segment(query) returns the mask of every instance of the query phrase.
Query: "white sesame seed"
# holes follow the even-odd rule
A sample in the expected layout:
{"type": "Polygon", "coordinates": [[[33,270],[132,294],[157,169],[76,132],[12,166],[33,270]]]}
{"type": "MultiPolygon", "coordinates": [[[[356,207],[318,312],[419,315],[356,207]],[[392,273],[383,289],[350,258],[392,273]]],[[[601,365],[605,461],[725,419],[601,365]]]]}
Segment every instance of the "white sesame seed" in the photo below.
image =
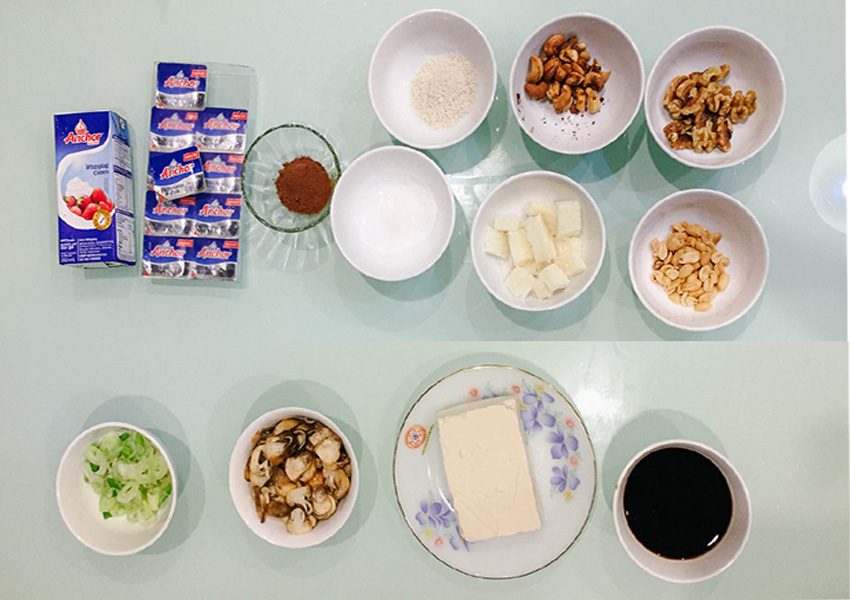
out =
{"type": "Polygon", "coordinates": [[[454,53],[434,56],[425,61],[411,82],[410,89],[411,102],[418,116],[432,129],[446,129],[451,127],[470,112],[475,99],[478,79],[475,67],[464,55],[454,53]]]}

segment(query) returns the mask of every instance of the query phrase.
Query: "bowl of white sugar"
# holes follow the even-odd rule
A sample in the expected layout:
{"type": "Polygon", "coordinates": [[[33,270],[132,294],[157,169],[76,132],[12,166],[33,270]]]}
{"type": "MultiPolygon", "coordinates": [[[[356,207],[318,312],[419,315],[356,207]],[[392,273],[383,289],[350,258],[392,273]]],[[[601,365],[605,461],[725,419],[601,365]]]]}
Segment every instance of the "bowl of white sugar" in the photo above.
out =
{"type": "Polygon", "coordinates": [[[459,142],[471,134],[485,119],[493,102],[497,80],[495,60],[491,47],[484,35],[474,24],[461,15],[445,10],[424,10],[401,19],[386,32],[377,45],[371,59],[368,84],[371,102],[378,119],[392,136],[410,146],[426,149],[444,148],[459,142]]]}

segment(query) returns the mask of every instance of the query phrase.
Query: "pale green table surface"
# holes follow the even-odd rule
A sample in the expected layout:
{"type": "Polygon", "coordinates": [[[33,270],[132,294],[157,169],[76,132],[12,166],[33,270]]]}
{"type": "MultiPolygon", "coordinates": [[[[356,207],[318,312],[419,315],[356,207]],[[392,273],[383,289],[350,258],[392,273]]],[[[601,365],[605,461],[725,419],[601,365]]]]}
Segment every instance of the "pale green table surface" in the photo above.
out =
{"type": "Polygon", "coordinates": [[[845,343],[624,343],[530,342],[509,344],[432,342],[313,345],[301,349],[281,344],[245,349],[207,347],[202,340],[151,344],[143,354],[110,361],[105,347],[93,339],[22,345],[14,352],[5,347],[0,375],[0,393],[8,405],[0,424],[0,470],[6,477],[0,500],[0,595],[4,598],[455,598],[716,598],[848,598],[848,509],[847,348],[845,343]],[[582,414],[595,447],[599,475],[596,502],[587,528],[570,551],[546,569],[519,580],[496,582],[470,578],[446,568],[423,549],[404,525],[393,494],[391,464],[396,435],[407,408],[434,380],[460,367],[484,362],[521,366],[561,385],[582,414]],[[684,586],[658,581],[635,566],[618,544],[610,512],[612,488],[627,459],[649,443],[678,436],[705,442],[724,453],[744,476],[753,502],[752,536],[739,559],[726,572],[705,583],[684,586]],[[350,522],[326,545],[303,551],[283,550],[258,539],[241,521],[231,503],[227,485],[227,464],[235,439],[247,424],[265,411],[287,404],[317,409],[333,418],[351,439],[361,467],[361,493],[350,522]],[[135,557],[102,557],[82,547],[66,530],[56,509],[52,483],[59,458],[69,440],[88,424],[111,419],[126,420],[156,432],[173,454],[182,487],[172,525],[155,545],[135,557]]]}
{"type": "MultiPolygon", "coordinates": [[[[485,125],[463,145],[433,154],[446,171],[467,218],[491,188],[509,174],[539,167],[565,172],[585,185],[601,205],[610,237],[606,263],[593,289],[570,307],[542,316],[513,312],[490,298],[470,267],[466,220],[460,219],[450,250],[434,269],[412,282],[389,285],[367,280],[347,266],[323,229],[300,238],[272,235],[246,215],[248,230],[242,281],[234,286],[154,283],[140,279],[137,269],[86,272],[57,266],[51,115],[56,112],[116,107],[141,134],[147,127],[153,61],[179,59],[250,64],[260,77],[256,130],[287,121],[304,121],[325,130],[348,162],[365,150],[391,141],[370,110],[365,85],[368,60],[377,38],[399,17],[429,5],[411,2],[203,3],[159,2],[3,3],[0,10],[4,121],[0,161],[6,169],[7,228],[0,240],[4,286],[0,324],[0,466],[8,481],[0,497],[0,598],[148,596],[183,598],[279,597],[297,590],[297,597],[405,598],[554,596],[581,598],[752,598],[847,597],[848,585],[847,343],[790,344],[410,343],[403,339],[649,339],[840,340],[846,339],[845,236],[826,226],[808,196],[810,169],[819,150],[844,130],[843,3],[542,2],[506,4],[459,2],[446,5],[472,18],[491,39],[500,73],[499,96],[485,125]],[[451,572],[425,553],[403,525],[392,494],[390,463],[395,433],[406,408],[430,382],[460,365],[495,361],[521,365],[559,382],[586,417],[600,465],[599,500],[584,535],[564,558],[536,575],[510,582],[482,582],[451,572]],[[649,140],[642,115],[612,148],[583,158],[564,158],[543,151],[521,135],[506,104],[504,84],[516,47],[538,24],[562,12],[588,10],[614,19],[632,35],[649,70],[662,49],[683,32],[709,24],[735,24],[760,36],[780,57],[788,85],[786,118],[776,138],[759,156],[741,167],[717,173],[688,170],[671,161],[649,140]],[[654,440],[682,435],[710,443],[728,455],[750,485],[755,515],[751,540],[736,565],[715,580],[686,588],[662,583],[639,571],[619,548],[608,511],[613,480],[631,453],[654,440]],[[764,297],[741,323],[712,334],[686,335],[662,326],[641,308],[628,283],[625,252],[634,224],[652,203],[678,188],[711,186],[739,197],[760,218],[771,244],[771,271],[764,297]],[[351,522],[326,546],[303,552],[282,551],[256,539],[237,517],[226,489],[226,465],[235,437],[250,420],[269,408],[295,403],[326,411],[351,435],[363,467],[362,493],[351,522]],[[182,488],[173,525],[156,545],[136,557],[109,559],[85,550],[66,532],[55,507],[52,483],[60,453],[85,425],[108,419],[124,419],[159,432],[176,460],[182,488]]],[[[136,136],[137,206],[141,199],[144,137],[136,136]]]]}
{"type": "Polygon", "coordinates": [[[486,123],[464,143],[432,154],[447,172],[466,219],[459,219],[450,249],[434,268],[414,280],[393,285],[367,280],[347,264],[329,238],[328,227],[300,236],[283,236],[267,230],[246,213],[248,244],[244,244],[243,279],[237,286],[155,284],[141,279],[136,268],[88,274],[57,266],[52,114],[109,107],[119,108],[136,130],[137,201],[140,205],[154,60],[183,60],[241,63],[254,67],[258,75],[258,110],[252,117],[256,132],[284,122],[303,121],[325,131],[348,163],[363,151],[392,141],[371,110],[366,87],[369,57],[381,34],[401,16],[433,5],[415,1],[203,2],[111,2],[62,3],[31,0],[0,5],[0,76],[3,80],[4,134],[0,138],[0,161],[6,168],[7,227],[0,241],[0,254],[16,259],[2,268],[8,288],[3,310],[18,317],[0,322],[0,337],[70,336],[67,310],[94,315],[108,324],[130,315],[124,340],[145,343],[155,319],[157,335],[187,330],[185,305],[215,317],[215,336],[263,342],[273,339],[651,339],[846,340],[846,238],[819,218],[809,196],[810,171],[820,149],[845,131],[844,52],[844,3],[838,0],[803,2],[553,1],[503,3],[460,1],[442,4],[471,18],[489,36],[499,72],[498,96],[486,123]],[[716,172],[687,169],[666,156],[649,136],[642,111],[623,137],[604,150],[582,157],[566,157],[547,152],[522,135],[507,103],[505,86],[516,49],[539,24],[565,12],[587,10],[611,18],[630,33],[641,53],[647,74],[664,48],[687,31],[713,24],[733,24],[756,34],[776,53],[786,77],[787,103],[784,121],[776,137],[758,156],[740,167],[716,172]],[[712,187],[736,196],[756,214],[768,235],[772,264],[764,297],[742,321],[709,335],[684,333],[661,324],[644,309],[632,291],[626,267],[628,242],[638,219],[653,204],[677,188],[712,187]],[[473,270],[468,250],[468,221],[489,190],[511,174],[540,168],[566,173],[587,187],[600,205],[607,226],[608,246],[604,265],[595,284],[572,305],[546,314],[527,314],[503,306],[486,292],[473,270]],[[35,319],[43,323],[34,334],[29,327],[35,319]]]}

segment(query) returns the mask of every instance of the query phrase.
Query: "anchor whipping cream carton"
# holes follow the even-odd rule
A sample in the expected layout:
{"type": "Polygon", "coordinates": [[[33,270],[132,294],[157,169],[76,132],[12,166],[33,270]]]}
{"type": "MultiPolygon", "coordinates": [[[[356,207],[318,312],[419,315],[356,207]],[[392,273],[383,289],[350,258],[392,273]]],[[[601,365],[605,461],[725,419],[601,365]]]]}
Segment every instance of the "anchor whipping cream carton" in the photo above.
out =
{"type": "Polygon", "coordinates": [[[56,167],[56,195],[59,231],[59,264],[86,267],[103,267],[135,264],[135,234],[133,204],[132,158],[127,121],[111,110],[54,115],[56,167]]]}

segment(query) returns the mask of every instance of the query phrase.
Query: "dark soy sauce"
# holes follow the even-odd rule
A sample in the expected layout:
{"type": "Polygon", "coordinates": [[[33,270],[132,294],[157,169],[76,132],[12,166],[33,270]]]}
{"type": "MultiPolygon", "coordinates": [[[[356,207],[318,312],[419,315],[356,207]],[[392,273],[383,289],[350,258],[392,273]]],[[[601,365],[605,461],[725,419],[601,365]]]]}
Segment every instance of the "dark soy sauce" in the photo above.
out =
{"type": "Polygon", "coordinates": [[[624,510],[629,527],[639,542],[650,551],[663,557],[674,559],[687,559],[699,556],[714,548],[728,529],[732,514],[732,497],[726,478],[713,462],[698,452],[681,448],[663,448],[647,455],[636,464],[626,480],[624,494],[624,510]]]}

